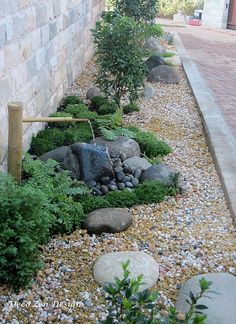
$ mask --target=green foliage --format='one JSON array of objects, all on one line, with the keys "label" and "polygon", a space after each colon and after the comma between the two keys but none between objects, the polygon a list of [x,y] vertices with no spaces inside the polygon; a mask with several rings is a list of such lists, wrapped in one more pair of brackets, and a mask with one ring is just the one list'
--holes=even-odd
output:
[{"label": "green foliage", "polygon": [[163,156],[168,154],[172,151],[169,145],[162,141],[158,140],[154,134],[154,133],[146,131],[142,131],[136,127],[134,126],[130,126],[127,128],[135,133],[134,139],[138,142],[142,153],[144,153],[147,157],[151,158],[159,156]]},{"label": "green foliage", "polygon": [[100,115],[112,114],[116,112],[116,110],[120,107],[114,102],[106,102],[108,103],[104,104],[99,108],[98,113]]},{"label": "green foliage", "polygon": [[131,131],[126,128],[121,127],[114,129],[116,130],[112,130],[102,127],[100,127],[100,131],[102,136],[104,136],[105,139],[109,141],[115,140],[119,137],[117,136],[123,136],[131,138],[133,138],[135,137],[135,133]]},{"label": "green foliage", "polygon": [[143,25],[136,22],[131,18],[117,15],[111,19],[111,14],[107,13],[102,20],[96,24],[96,28],[92,32],[94,37],[94,41],[97,47],[97,61],[99,68],[98,77],[96,82],[108,98],[111,97],[119,106],[122,96],[128,94],[130,101],[135,101],[138,97],[139,91],[143,86],[146,70],[145,65],[142,59],[143,54],[142,49],[142,43],[144,40]]},{"label": "green foliage", "polygon": [[[66,128],[71,126],[71,123],[69,122],[52,122],[51,124],[50,122],[50,127],[62,128]],[[50,117],[56,117],[60,118],[61,117],[71,117],[71,118],[73,117],[72,114],[68,113],[63,111],[64,112],[56,112],[50,115]]]},{"label": "green foliage", "polygon": [[132,18],[139,22],[140,21],[150,22],[154,20],[156,18],[157,12],[157,0],[115,0],[115,6],[123,16],[127,16]]},{"label": "green foliage", "polygon": [[172,52],[164,52],[164,54],[163,52],[161,56],[164,58],[167,58],[175,56],[176,54]]},{"label": "green foliage", "polygon": [[1,219],[0,226],[0,282],[10,284],[17,290],[21,287],[28,285],[38,269],[42,267],[39,250],[39,245],[47,242],[49,235],[49,230],[51,219],[51,215],[45,207],[48,201],[46,193],[35,186],[28,184],[24,186],[17,185],[10,176],[1,172],[0,175],[0,215]]},{"label": "green foliage", "polygon": [[134,324],[135,323],[140,324],[144,323],[157,324],[186,324],[190,323],[199,324],[204,324],[207,316],[202,314],[201,310],[208,308],[204,305],[197,305],[198,301],[210,287],[211,283],[203,278],[199,281],[201,292],[195,296],[191,291],[190,294],[190,302],[189,300],[190,310],[185,315],[183,320],[179,318],[175,307],[169,307],[167,316],[162,316],[160,313],[160,308],[155,305],[160,295],[156,292],[152,292],[149,290],[145,290],[141,292],[139,290],[143,282],[142,281],[143,276],[141,275],[136,278],[131,278],[131,273],[128,268],[129,268],[130,260],[122,264],[123,272],[123,278],[114,278],[116,283],[111,283],[104,287],[104,291],[107,293],[106,299],[108,303],[108,314],[106,319],[97,323],[101,324],[124,323]]},{"label": "green foliage", "polygon": [[47,197],[48,201],[47,205],[44,207],[54,216],[51,220],[50,234],[67,233],[71,232],[74,228],[79,227],[80,223],[83,218],[83,210],[81,205],[73,200],[72,197],[78,195],[82,195],[88,192],[88,190],[86,186],[79,182],[71,179],[68,171],[61,170],[58,163],[53,160],[48,160],[46,163],[39,160],[33,160],[26,154],[23,166],[25,175],[27,179],[27,184],[42,190]]},{"label": "green foliage", "polygon": [[69,105],[74,105],[81,104],[82,102],[81,98],[79,96],[71,95],[72,96],[68,96],[63,99],[62,104],[63,107],[67,107]]},{"label": "green foliage", "polygon": [[109,129],[115,129],[122,126],[123,119],[122,121],[123,114],[123,110],[122,108],[118,108],[116,112],[113,114],[111,114],[100,116],[96,119],[96,123],[97,123],[99,128],[103,127]]},{"label": "green foliage", "polygon": [[171,195],[176,195],[177,190],[157,181],[146,181],[140,184],[131,191],[126,190],[109,192],[106,196],[100,197],[94,196],[90,194],[80,197],[79,201],[83,207],[85,214],[99,208],[118,207],[131,207],[137,205],[152,203],[158,203],[162,201],[166,196]]},{"label": "green foliage", "polygon": [[123,107],[123,112],[126,114],[132,113],[133,112],[138,111],[140,110],[139,106],[135,103],[131,103],[126,105]]},{"label": "green foliage", "polygon": [[65,112],[70,114],[75,118],[86,118],[92,120],[96,119],[98,115],[97,114],[96,112],[93,112],[89,110],[88,106],[87,106],[84,104],[79,104],[77,105],[68,105],[65,110]]},{"label": "green foliage", "polygon": [[203,6],[204,0],[159,0],[158,3],[158,13],[160,17],[164,17],[173,18],[173,16],[178,10],[182,10],[183,11],[185,15],[193,15],[195,9],[203,9]]},{"label": "green foliage", "polygon": [[93,138],[91,130],[89,124],[85,122],[73,124],[71,126],[65,129],[53,128],[47,128],[39,132],[36,137],[33,138],[31,144],[31,148],[30,152],[35,155],[39,156],[47,152],[59,147],[73,144],[77,142],[89,142]]},{"label": "green foliage", "polygon": [[91,109],[96,111],[97,113],[99,109],[102,105],[107,104],[108,100],[108,99],[102,96],[95,96],[97,97],[93,97],[91,100],[91,106],[90,104]]}]

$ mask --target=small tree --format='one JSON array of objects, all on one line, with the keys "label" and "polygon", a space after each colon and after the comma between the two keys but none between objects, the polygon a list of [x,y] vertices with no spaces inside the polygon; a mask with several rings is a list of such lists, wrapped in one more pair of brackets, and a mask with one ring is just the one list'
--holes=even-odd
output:
[{"label": "small tree", "polygon": [[139,23],[128,17],[117,14],[118,13],[109,12],[103,15],[103,20],[96,24],[96,28],[92,31],[97,47],[97,61],[99,68],[97,83],[107,97],[113,97],[119,106],[123,95],[128,94],[129,98],[131,102],[135,101],[138,97],[138,91],[142,88],[145,76],[146,69],[142,59],[143,55],[142,45],[146,35],[144,32],[144,25]]},{"label": "small tree", "polygon": [[157,14],[157,0],[115,0],[115,6],[119,11],[122,15],[134,18],[137,22],[138,21],[152,22],[155,18]]}]

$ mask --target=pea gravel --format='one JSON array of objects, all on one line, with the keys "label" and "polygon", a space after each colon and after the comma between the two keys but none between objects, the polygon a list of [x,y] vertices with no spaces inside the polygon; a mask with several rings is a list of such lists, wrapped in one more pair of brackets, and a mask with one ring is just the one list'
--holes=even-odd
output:
[{"label": "pea gravel", "polygon": [[[160,266],[160,278],[153,290],[159,290],[162,302],[165,306],[172,305],[177,298],[178,290],[186,280],[197,274],[211,272],[227,272],[236,275],[236,245],[235,232],[220,182],[213,163],[206,141],[195,101],[181,67],[178,67],[181,81],[179,85],[151,84],[157,91],[157,95],[151,99],[140,101],[141,111],[125,117],[125,124],[136,124],[144,129],[154,131],[159,138],[163,139],[172,146],[174,152],[164,158],[165,163],[182,173],[181,181],[185,190],[182,196],[167,198],[162,203],[135,207],[131,209],[134,218],[133,225],[125,233],[95,235],[89,236],[85,230],[78,230],[70,235],[55,238],[48,245],[43,248],[43,255],[45,263],[45,270],[39,271],[31,289],[14,294],[6,287],[0,287],[0,301],[2,305],[0,316],[0,323],[94,323],[105,316],[105,304],[102,290],[94,281],[92,275],[92,266],[99,255],[115,251],[143,251],[153,256]],[[94,84],[92,74],[96,73],[96,66],[91,61],[71,89],[69,93],[78,93],[84,98],[88,88]]]}]

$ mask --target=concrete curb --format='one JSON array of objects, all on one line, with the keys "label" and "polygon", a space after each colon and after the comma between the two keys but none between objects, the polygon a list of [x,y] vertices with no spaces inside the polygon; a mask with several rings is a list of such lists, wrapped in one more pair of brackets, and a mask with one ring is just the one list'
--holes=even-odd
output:
[{"label": "concrete curb", "polygon": [[194,62],[192,61],[183,45],[182,41],[178,33],[175,33],[175,42],[178,53],[183,65],[183,67],[197,102],[208,142],[213,158],[214,162],[222,183],[224,191],[233,220],[235,227],[236,225],[236,141],[231,132],[209,88],[205,81],[200,74]]}]

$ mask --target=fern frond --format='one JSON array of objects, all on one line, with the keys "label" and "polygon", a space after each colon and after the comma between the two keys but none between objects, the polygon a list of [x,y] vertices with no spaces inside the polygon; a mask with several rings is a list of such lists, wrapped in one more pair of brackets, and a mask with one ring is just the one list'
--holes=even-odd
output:
[{"label": "fern frond", "polygon": [[135,138],[135,133],[132,131],[126,128],[118,127],[120,128],[118,128],[115,130],[115,134],[118,136],[124,136],[130,138]]},{"label": "fern frond", "polygon": [[110,130],[104,127],[100,127],[99,130],[100,128],[101,133],[104,137],[105,139],[109,141],[113,141],[113,140],[117,139],[118,136],[114,133],[116,132],[112,130]]}]

